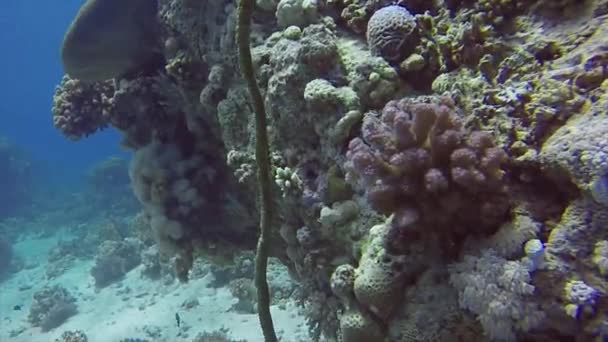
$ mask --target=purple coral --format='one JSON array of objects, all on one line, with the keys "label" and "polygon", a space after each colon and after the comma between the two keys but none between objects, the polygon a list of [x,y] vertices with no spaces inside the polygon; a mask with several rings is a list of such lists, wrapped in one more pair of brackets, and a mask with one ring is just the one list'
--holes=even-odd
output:
[{"label": "purple coral", "polygon": [[479,229],[499,223],[508,210],[508,204],[502,190],[503,165],[507,159],[506,152],[495,146],[490,133],[477,131],[469,132],[463,128],[459,112],[450,98],[420,97],[415,99],[408,98],[387,103],[380,115],[373,113],[366,114],[361,129],[361,135],[350,142],[347,154],[347,178],[358,183],[364,189],[370,205],[379,212],[385,214],[395,214],[393,223],[401,227],[423,226],[427,229],[447,229],[454,231],[460,228]]}]

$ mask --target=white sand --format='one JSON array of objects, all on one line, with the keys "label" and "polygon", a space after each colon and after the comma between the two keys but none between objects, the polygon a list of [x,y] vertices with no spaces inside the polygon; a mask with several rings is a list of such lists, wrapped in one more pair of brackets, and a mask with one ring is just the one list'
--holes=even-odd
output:
[{"label": "white sand", "polygon": [[[223,328],[229,329],[229,336],[235,339],[241,339],[252,342],[263,341],[257,318],[255,314],[241,314],[230,311],[231,306],[237,301],[226,288],[216,289],[206,287],[212,279],[208,276],[182,284],[163,285],[160,281],[152,281],[141,277],[139,267],[133,270],[121,281],[96,292],[89,272],[93,261],[77,261],[65,274],[51,281],[46,280],[44,269],[49,248],[55,244],[54,238],[22,241],[15,245],[16,254],[29,256],[28,262],[35,267],[21,271],[0,284],[0,341],[29,342],[52,342],[66,330],[83,330],[91,342],[117,342],[124,338],[139,338],[154,342],[165,342],[191,341],[198,333],[206,331],[210,332]],[[27,318],[32,299],[32,294],[44,286],[58,284],[67,288],[70,293],[77,298],[78,314],[72,317],[59,327],[45,333],[38,328],[32,327]],[[272,311],[276,329],[283,342],[309,341],[303,317],[299,316],[293,303],[281,308],[273,306]],[[201,304],[189,310],[181,307],[182,302],[195,298]],[[177,327],[175,316],[176,312],[181,316],[181,328]],[[15,337],[10,337],[12,331],[23,331]],[[15,305],[22,305],[22,311],[12,310]],[[161,337],[151,337],[148,333],[158,332]]]}]

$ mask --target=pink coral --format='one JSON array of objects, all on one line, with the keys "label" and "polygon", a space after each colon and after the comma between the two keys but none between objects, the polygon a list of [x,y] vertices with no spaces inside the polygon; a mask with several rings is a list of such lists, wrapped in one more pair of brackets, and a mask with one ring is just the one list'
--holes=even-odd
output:
[{"label": "pink coral", "polygon": [[394,225],[407,226],[410,233],[424,229],[458,231],[466,228],[468,232],[490,225],[496,226],[509,210],[503,190],[503,166],[508,159],[507,153],[495,146],[492,136],[486,132],[465,130],[461,122],[461,115],[450,98],[442,97],[420,97],[413,99],[407,98],[387,103],[380,115],[371,112],[365,116],[361,130],[361,135],[350,142],[347,154],[347,178],[352,182],[358,183],[365,191],[369,203],[377,211],[384,214],[395,214]]}]

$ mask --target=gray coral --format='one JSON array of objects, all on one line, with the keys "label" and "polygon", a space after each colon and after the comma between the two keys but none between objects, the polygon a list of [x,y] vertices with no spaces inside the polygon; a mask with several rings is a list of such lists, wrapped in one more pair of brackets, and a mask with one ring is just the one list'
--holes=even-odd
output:
[{"label": "gray coral", "polygon": [[88,338],[86,334],[83,331],[79,330],[75,330],[73,331],[65,331],[60,337],[60,338],[55,339],[55,342],[88,342]]},{"label": "gray coral", "polygon": [[121,241],[105,241],[99,247],[95,259],[95,263],[90,272],[95,280],[96,287],[104,287],[119,279],[132,269],[139,265],[141,261],[140,253],[141,249],[141,243],[137,240],[129,238]]},{"label": "gray coral", "polygon": [[34,293],[33,300],[28,317],[29,322],[34,326],[40,327],[44,331],[48,331],[61,325],[69,318],[77,313],[76,299],[63,287],[56,285],[51,287],[46,287]]},{"label": "gray coral", "polygon": [[453,265],[450,271],[450,282],[459,292],[459,302],[461,307],[475,313],[483,328],[485,333],[490,339],[500,341],[516,341],[519,332],[527,332],[539,326],[546,317],[540,307],[532,298],[535,288],[531,283],[531,276],[526,264],[520,261],[510,261],[497,256],[494,251],[487,249],[479,256],[467,255],[462,262]]}]

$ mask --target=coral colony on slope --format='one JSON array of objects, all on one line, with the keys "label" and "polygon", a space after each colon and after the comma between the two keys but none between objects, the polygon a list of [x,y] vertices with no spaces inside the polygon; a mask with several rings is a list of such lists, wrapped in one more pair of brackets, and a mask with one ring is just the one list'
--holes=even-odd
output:
[{"label": "coral colony on slope", "polygon": [[[251,39],[254,69],[267,109],[276,214],[272,223],[271,256],[287,267],[298,291],[270,289],[297,299],[308,324],[309,340],[353,342],[391,341],[608,341],[608,44],[608,0],[256,0]],[[65,73],[53,96],[53,123],[68,139],[77,140],[111,126],[122,134],[122,144],[134,152],[128,170],[132,189],[143,209],[128,234],[112,228],[119,237],[100,244],[91,273],[98,288],[106,287],[142,263],[151,280],[170,282],[174,274],[184,283],[196,276],[198,259],[211,259],[217,278],[239,299],[233,310],[251,313],[256,311],[251,260],[243,273],[238,266],[222,266],[223,253],[247,253],[255,248],[258,220],[254,113],[247,86],[241,76],[235,38],[237,1],[160,0],[156,1],[87,0],[68,30],[61,50]],[[64,287],[49,287],[36,292],[29,316],[32,325],[51,330],[79,311],[73,297]],[[86,341],[86,331],[66,331],[58,341]],[[196,337],[193,341],[228,341],[226,331]],[[0,241],[0,255],[11,255],[10,245]],[[295,337],[283,336],[284,341],[297,341]]]}]

